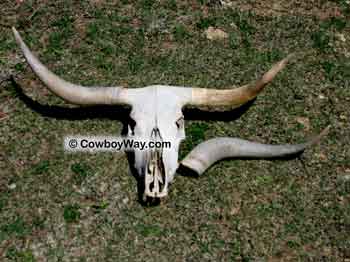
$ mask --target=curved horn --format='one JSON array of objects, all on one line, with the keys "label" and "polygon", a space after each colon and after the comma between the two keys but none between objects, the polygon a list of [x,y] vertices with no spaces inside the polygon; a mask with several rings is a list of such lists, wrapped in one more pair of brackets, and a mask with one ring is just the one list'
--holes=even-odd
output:
[{"label": "curved horn", "polygon": [[277,73],[285,67],[288,61],[294,55],[290,54],[284,59],[272,66],[272,68],[267,72],[258,80],[255,83],[242,86],[238,88],[232,89],[226,89],[220,90],[216,89],[192,88],[192,95],[187,104],[197,106],[231,106],[232,108],[236,108],[255,98],[264,88],[267,84],[273,80]]},{"label": "curved horn", "polygon": [[327,134],[330,127],[328,126],[316,137],[304,143],[292,145],[291,144],[277,145],[270,145],[253,142],[236,138],[216,138],[208,140],[196,146],[185,158],[181,163],[184,166],[194,171],[200,175],[213,164],[218,161],[227,158],[281,158],[298,154],[304,151],[308,147],[319,142],[320,139]]},{"label": "curved horn", "polygon": [[28,63],[34,72],[39,78],[51,91],[65,100],[73,104],[83,105],[112,104],[129,104],[127,90],[120,87],[90,87],[90,88],[70,83],[59,77],[45,67],[29,49],[22,39],[20,35],[14,27],[12,28],[16,41],[20,47]]}]

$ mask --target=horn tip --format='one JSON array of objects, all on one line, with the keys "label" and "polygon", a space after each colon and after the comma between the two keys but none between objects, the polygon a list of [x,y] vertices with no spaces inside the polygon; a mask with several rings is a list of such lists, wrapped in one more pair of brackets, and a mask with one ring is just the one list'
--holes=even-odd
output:
[{"label": "horn tip", "polygon": [[21,37],[19,33],[13,25],[12,30],[14,35],[17,42],[17,43],[21,43],[22,41],[21,42]]},{"label": "horn tip", "polygon": [[295,56],[296,56],[294,52],[289,54],[282,60],[281,59],[280,66],[281,64],[283,68],[291,59],[295,58]]},{"label": "horn tip", "polygon": [[13,25],[11,28],[14,34],[17,35],[19,34],[15,27]]}]

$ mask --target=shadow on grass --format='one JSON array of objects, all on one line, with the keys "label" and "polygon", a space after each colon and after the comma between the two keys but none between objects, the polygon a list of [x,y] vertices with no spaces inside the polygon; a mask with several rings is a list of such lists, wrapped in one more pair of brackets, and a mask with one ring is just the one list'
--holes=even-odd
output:
[{"label": "shadow on grass", "polygon": [[12,76],[10,80],[15,93],[22,102],[31,109],[36,112],[44,116],[58,119],[71,120],[80,120],[89,119],[104,118],[112,120],[117,120],[125,123],[128,119],[129,114],[132,109],[122,106],[117,106],[113,105],[109,106],[104,105],[100,106],[86,106],[71,108],[59,106],[43,105],[24,94],[23,90]]},{"label": "shadow on grass", "polygon": [[[121,121],[123,123],[130,121],[129,115],[131,111],[131,108],[126,106],[111,105],[91,106],[84,106],[73,108],[59,106],[43,105],[24,94],[23,90],[12,76],[10,80],[16,94],[21,101],[34,111],[44,116],[67,120],[78,120],[102,118]],[[251,107],[255,100],[254,99],[236,109],[225,111],[207,111],[203,109],[193,108],[184,108],[183,113],[186,120],[219,121],[225,121],[223,122],[233,121],[239,118]]]},{"label": "shadow on grass", "polygon": [[192,108],[194,107],[188,108],[184,108],[183,111],[186,120],[192,120],[213,121],[219,121],[226,122],[233,121],[241,117],[244,113],[248,111],[250,107],[254,104],[255,100],[256,99],[253,99],[245,104],[239,107],[240,108],[231,109],[224,111],[209,111],[204,109]]}]

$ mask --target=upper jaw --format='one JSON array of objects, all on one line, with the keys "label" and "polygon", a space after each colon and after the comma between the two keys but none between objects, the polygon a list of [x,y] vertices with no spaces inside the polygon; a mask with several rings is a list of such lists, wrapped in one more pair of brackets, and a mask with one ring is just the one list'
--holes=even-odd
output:
[{"label": "upper jaw", "polygon": [[159,157],[159,154],[155,154],[150,160],[147,166],[145,174],[145,192],[144,192],[146,196],[154,198],[162,198],[168,195],[168,179],[164,166],[163,162],[161,157]]}]

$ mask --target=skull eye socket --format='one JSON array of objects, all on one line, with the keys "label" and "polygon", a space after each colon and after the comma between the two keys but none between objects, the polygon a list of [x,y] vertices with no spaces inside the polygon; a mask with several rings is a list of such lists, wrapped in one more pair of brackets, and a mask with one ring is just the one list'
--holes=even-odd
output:
[{"label": "skull eye socket", "polygon": [[184,117],[181,117],[175,122],[178,129],[180,129],[184,127]]},{"label": "skull eye socket", "polygon": [[130,117],[128,120],[128,125],[130,129],[131,133],[131,135],[134,135],[135,134],[134,131],[136,125],[136,121]]}]

